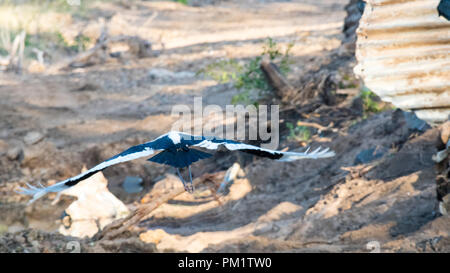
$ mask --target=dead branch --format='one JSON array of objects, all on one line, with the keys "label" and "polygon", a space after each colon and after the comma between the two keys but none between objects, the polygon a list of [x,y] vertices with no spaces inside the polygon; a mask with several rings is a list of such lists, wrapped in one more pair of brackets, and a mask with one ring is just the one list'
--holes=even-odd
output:
[{"label": "dead branch", "polygon": [[342,95],[353,96],[357,96],[360,92],[360,90],[356,88],[349,88],[345,89],[337,89],[336,91],[336,95]]},{"label": "dead branch", "polygon": [[292,97],[295,93],[299,92],[291,85],[290,85],[286,78],[282,75],[277,66],[273,63],[267,60],[262,60],[260,66],[261,69],[264,73],[267,79],[269,84],[272,86],[276,93],[276,95],[282,99],[282,101],[287,100]]},{"label": "dead branch", "polygon": [[[92,238],[95,240],[106,240],[114,238],[126,231],[132,226],[140,222],[141,220],[163,204],[175,198],[185,192],[185,189],[182,187],[178,187],[165,194],[159,196],[155,196],[150,203],[146,204],[140,206],[131,213],[126,217],[115,221],[108,225],[101,231],[100,231]],[[215,174],[206,174],[198,178],[193,181],[194,187],[196,187],[202,184],[206,184],[213,188],[213,195],[216,200],[218,199],[215,193],[217,190],[218,186],[215,182]]]},{"label": "dead branch", "polygon": [[356,179],[364,177],[364,175],[374,168],[376,165],[376,163],[371,163],[367,165],[359,165],[355,166],[341,167],[341,169],[349,172],[348,177],[350,179]]},{"label": "dead branch", "polygon": [[134,55],[139,58],[144,58],[153,56],[152,54],[151,47],[151,43],[146,40],[139,38],[141,37],[135,36],[120,35],[118,36],[114,36],[110,38],[107,39],[104,43],[107,45],[117,43],[122,43],[127,44],[129,48],[128,52]]},{"label": "dead branch", "polygon": [[[85,52],[79,54],[71,60],[67,66],[73,68],[77,68],[90,66],[98,64],[102,64],[106,62],[112,58],[119,58],[123,57],[128,56],[136,58],[144,58],[153,56],[152,54],[151,43],[146,40],[139,38],[141,37],[133,36],[121,35],[107,38],[102,37],[96,45],[92,48]],[[128,45],[128,49],[125,54],[125,52],[111,52],[111,47],[115,44],[119,43]]]},{"label": "dead branch", "polygon": [[0,41],[2,45],[8,52],[8,56],[0,62],[0,65],[5,65],[7,71],[13,71],[16,73],[21,73],[22,70],[22,66],[24,55],[26,32],[22,31],[15,37],[13,42],[11,44],[10,35],[7,30],[2,30],[1,37]]},{"label": "dead branch", "polygon": [[330,127],[326,127],[321,125],[317,123],[307,122],[298,121],[297,124],[297,126],[301,126],[312,127],[318,129],[320,131],[332,130],[334,129]]},{"label": "dead branch", "polygon": [[[101,20],[102,27],[101,32],[96,42],[95,46],[88,50],[79,54],[69,61],[67,65],[62,65],[61,69],[72,68],[80,68],[104,63],[113,58],[118,58],[123,59],[128,57],[137,58],[145,58],[153,56],[152,47],[150,42],[137,36],[120,35],[116,36],[109,36],[107,23]],[[112,47],[117,44],[125,44],[128,48],[128,50],[123,52],[112,52]]]}]

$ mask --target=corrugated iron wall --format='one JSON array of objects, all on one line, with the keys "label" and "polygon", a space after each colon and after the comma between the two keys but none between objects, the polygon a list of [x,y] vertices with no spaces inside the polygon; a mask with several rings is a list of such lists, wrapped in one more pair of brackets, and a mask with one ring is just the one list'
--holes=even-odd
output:
[{"label": "corrugated iron wall", "polygon": [[354,70],[356,74],[362,78],[366,86],[384,100],[392,103],[397,107],[408,110],[415,110],[418,117],[430,122],[441,122],[448,119],[450,112],[450,22],[444,18],[438,16],[437,7],[440,0],[368,0],[357,31],[356,56],[358,63]]}]

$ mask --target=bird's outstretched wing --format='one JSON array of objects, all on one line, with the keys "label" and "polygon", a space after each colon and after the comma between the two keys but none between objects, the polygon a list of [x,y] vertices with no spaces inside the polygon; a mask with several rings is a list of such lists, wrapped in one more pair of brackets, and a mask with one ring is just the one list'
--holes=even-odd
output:
[{"label": "bird's outstretched wing", "polygon": [[331,157],[335,155],[333,151],[326,149],[323,150],[319,148],[312,152],[307,151],[303,153],[291,152],[284,152],[261,148],[259,147],[230,140],[222,139],[218,139],[213,137],[195,136],[189,134],[176,132],[169,132],[150,142],[134,146],[111,158],[78,175],[57,183],[48,187],[37,187],[30,185],[26,188],[20,188],[19,193],[33,196],[32,200],[30,200],[29,204],[50,192],[60,192],[88,178],[96,173],[105,169],[110,166],[124,162],[151,155],[156,151],[164,150],[182,142],[189,146],[200,147],[208,149],[216,149],[222,145],[229,150],[237,150],[281,161],[292,161],[305,158],[311,158],[313,159]]},{"label": "bird's outstretched wing", "polygon": [[165,134],[152,141],[134,146],[110,158],[88,170],[76,176],[67,179],[47,187],[37,187],[27,184],[28,188],[20,188],[19,193],[33,196],[29,203],[30,204],[46,194],[50,192],[59,192],[71,187],[95,174],[96,173],[105,169],[110,166],[124,162],[130,161],[135,159],[152,155],[156,151],[163,150],[171,146],[173,142],[169,139],[168,134]]},{"label": "bird's outstretched wing", "polygon": [[308,148],[305,152],[285,152],[267,149],[231,140],[223,139],[219,139],[214,137],[196,136],[184,133],[179,133],[184,142],[191,146],[204,148],[213,150],[218,149],[218,147],[222,145],[229,150],[236,150],[264,157],[266,157],[280,161],[292,161],[300,159],[313,159],[333,157],[336,154],[328,148],[322,149],[320,147],[310,153]]}]

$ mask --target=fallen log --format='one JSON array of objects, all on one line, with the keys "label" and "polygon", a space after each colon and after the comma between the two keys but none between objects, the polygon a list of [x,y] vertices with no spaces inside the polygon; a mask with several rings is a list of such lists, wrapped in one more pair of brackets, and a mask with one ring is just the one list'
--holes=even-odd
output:
[{"label": "fallen log", "polygon": [[287,80],[281,73],[277,66],[273,63],[267,60],[261,60],[260,68],[264,73],[270,86],[275,90],[277,96],[283,100],[288,100],[294,96],[294,94],[298,92]]},{"label": "fallen log", "polygon": [[[96,41],[96,44],[90,49],[77,55],[67,62],[63,62],[62,64],[57,66],[57,70],[62,69],[81,68],[98,64],[102,64],[113,58],[125,59],[128,58],[144,58],[153,56],[152,47],[150,42],[137,36],[120,35],[116,36],[109,36],[108,31],[108,26],[104,20],[101,20],[102,27],[101,32]],[[113,47],[116,45],[124,45],[129,49],[122,52],[113,52]],[[155,18],[157,13],[149,19],[151,19],[146,24]]]},{"label": "fallen log", "polygon": [[[69,62],[68,67],[73,68],[77,68],[90,66],[107,62],[111,58],[124,58],[128,57],[135,58],[145,58],[153,56],[151,43],[137,36],[132,36],[122,35],[105,38],[102,33],[102,37],[98,39],[98,43],[92,48],[85,52],[80,53]],[[128,50],[123,52],[112,52],[111,48],[117,44],[125,44],[128,48]]]},{"label": "fallen log", "polygon": [[[150,202],[146,204],[141,205],[126,217],[115,221],[106,226],[103,230],[98,232],[93,238],[94,241],[103,240],[108,240],[116,237],[128,230],[132,226],[140,222],[141,220],[163,204],[175,198],[185,192],[185,188],[181,186],[175,188],[170,191],[160,195],[155,194]],[[220,183],[217,181],[217,173],[215,174],[206,174],[194,180],[193,183],[194,187],[204,184],[211,188],[215,199],[220,203],[215,193],[216,193]]]}]

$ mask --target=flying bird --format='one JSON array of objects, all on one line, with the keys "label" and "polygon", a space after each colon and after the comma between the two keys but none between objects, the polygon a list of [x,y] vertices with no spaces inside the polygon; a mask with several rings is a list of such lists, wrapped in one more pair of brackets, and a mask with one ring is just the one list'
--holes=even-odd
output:
[{"label": "flying bird", "polygon": [[[333,157],[336,154],[328,149],[319,148],[309,153],[309,149],[305,152],[285,152],[267,149],[226,139],[220,139],[215,137],[197,136],[175,131],[170,132],[160,136],[152,141],[134,146],[110,158],[88,170],[76,176],[67,179],[47,187],[37,187],[27,184],[28,188],[20,188],[19,193],[33,196],[29,203],[33,202],[48,193],[53,192],[60,192],[73,186],[99,172],[113,165],[143,157],[150,156],[156,152],[160,152],[148,159],[148,161],[174,166],[186,190],[191,193],[193,192],[192,175],[190,165],[195,162],[212,156],[212,154],[197,149],[202,148],[209,150],[217,150],[220,146],[224,146],[228,150],[236,150],[280,161],[292,161],[300,159],[313,159]],[[189,185],[182,176],[180,172],[180,168],[189,167]]]}]

